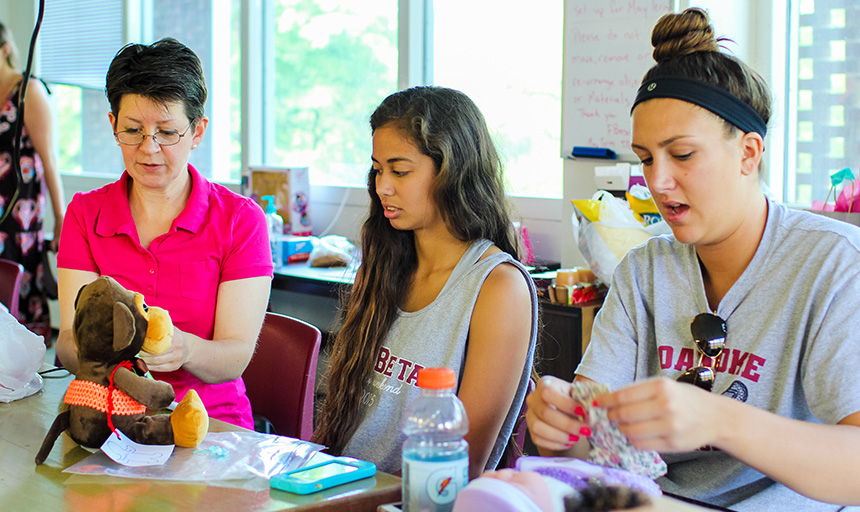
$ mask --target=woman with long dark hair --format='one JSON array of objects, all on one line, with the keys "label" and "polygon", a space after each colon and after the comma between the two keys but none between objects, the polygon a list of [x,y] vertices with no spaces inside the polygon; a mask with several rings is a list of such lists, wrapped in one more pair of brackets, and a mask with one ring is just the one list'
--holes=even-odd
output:
[{"label": "woman with long dark hair", "polygon": [[448,366],[458,374],[457,396],[463,401],[469,418],[470,476],[476,477],[486,468],[496,468],[509,438],[530,377],[537,329],[537,303],[533,282],[517,260],[516,243],[505,197],[501,164],[481,112],[464,93],[440,87],[417,87],[389,95],[370,117],[373,140],[372,168],[367,179],[371,207],[361,235],[362,262],[348,300],[343,325],[334,341],[328,374],[327,394],[314,438],[336,454],[346,454],[375,462],[383,471],[394,472],[400,470],[403,437],[399,430],[405,405],[418,395],[415,378],[420,367]]}]

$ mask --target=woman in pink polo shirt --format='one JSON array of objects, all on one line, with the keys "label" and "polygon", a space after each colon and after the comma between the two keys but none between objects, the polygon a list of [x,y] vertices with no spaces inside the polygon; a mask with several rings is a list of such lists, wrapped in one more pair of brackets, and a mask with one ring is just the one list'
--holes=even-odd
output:
[{"label": "woman in pink polo shirt", "polygon": [[172,383],[179,401],[189,389],[196,389],[212,417],[253,429],[251,409],[241,376],[251,358],[267,306],[273,272],[264,213],[255,202],[204,179],[188,161],[191,152],[202,142],[208,121],[203,108],[207,93],[200,61],[192,50],[173,39],[163,39],[151,45],[131,44],[121,49],[110,65],[106,80],[106,92],[111,108],[109,119],[126,168],[119,180],[94,191],[76,194],[68,208],[58,256],[60,323],[57,353],[62,363],[73,373],[78,365],[72,331],[75,297],[80,287],[101,275],[110,275],[127,288],[144,294],[146,303],[169,310],[176,329],[170,350],[160,355],[142,355],[154,377]]}]

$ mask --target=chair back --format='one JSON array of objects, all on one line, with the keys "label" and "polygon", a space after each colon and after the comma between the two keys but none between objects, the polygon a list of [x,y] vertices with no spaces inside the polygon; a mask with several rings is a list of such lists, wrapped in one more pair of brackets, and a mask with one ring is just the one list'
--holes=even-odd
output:
[{"label": "chair back", "polygon": [[0,303],[7,307],[12,315],[20,321],[22,320],[19,315],[19,301],[21,284],[23,279],[24,271],[23,266],[16,262],[5,259],[0,259]]},{"label": "chair back", "polygon": [[276,434],[309,441],[313,431],[314,393],[317,361],[321,343],[321,331],[314,326],[303,321],[277,313],[267,312],[257,343],[256,352],[242,376],[256,421],[261,417],[271,423]]},{"label": "chair back", "polygon": [[[514,425],[510,440],[498,464],[498,469],[511,468],[515,468],[516,459],[523,455],[524,446],[527,434],[527,424],[526,420],[527,404],[524,398],[520,411]],[[531,378],[529,378],[525,397],[532,393],[536,387],[535,381]]]}]

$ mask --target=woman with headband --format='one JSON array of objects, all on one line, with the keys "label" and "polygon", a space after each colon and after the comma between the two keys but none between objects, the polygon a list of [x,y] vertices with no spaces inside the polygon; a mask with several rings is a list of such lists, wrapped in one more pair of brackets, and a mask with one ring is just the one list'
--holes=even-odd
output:
[{"label": "woman with headband", "polygon": [[[632,148],[641,160],[647,184],[673,235],[653,238],[627,255],[614,272],[608,296],[595,321],[591,341],[577,371],[577,379],[599,381],[615,391],[598,396],[593,404],[604,409],[636,448],[659,451],[668,465],[668,473],[657,481],[666,492],[737,510],[843,510],[842,505],[860,505],[860,456],[860,331],[852,323],[860,288],[860,228],[769,201],[760,187],[760,170],[771,100],[765,80],[740,61],[721,52],[706,13],[698,8],[662,17],[651,34],[656,64],[646,74],[632,108]],[[571,384],[546,376],[528,399],[528,422],[531,436],[543,455],[583,456],[588,451],[588,422],[582,405],[570,397]]]}]

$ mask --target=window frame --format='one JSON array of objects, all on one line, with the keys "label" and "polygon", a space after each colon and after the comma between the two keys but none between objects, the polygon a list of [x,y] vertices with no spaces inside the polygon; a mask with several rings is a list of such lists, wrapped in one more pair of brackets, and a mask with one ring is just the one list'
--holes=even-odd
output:
[{"label": "window frame", "polygon": [[[797,56],[788,39],[791,28],[797,29],[797,17],[790,15],[788,3],[782,2],[748,2],[744,0],[674,0],[676,12],[691,6],[700,6],[709,10],[720,32],[730,34],[737,45],[730,45],[730,50],[761,73],[772,87],[774,111],[766,143],[765,166],[767,170],[766,180],[773,198],[785,203],[795,182],[789,170],[796,167],[798,157],[791,151],[788,135],[797,125],[797,113],[791,106],[797,104],[797,90],[787,86],[796,81],[797,67],[790,64]],[[263,21],[273,8],[274,0],[262,0],[257,2],[242,2],[241,15],[242,65],[241,118],[242,168],[271,160],[274,150],[274,116],[267,114],[260,99],[273,95],[271,80],[266,80],[265,73],[275,56],[264,54],[274,37],[273,27]],[[433,80],[433,0],[398,0],[398,88],[430,84]],[[126,41],[145,39],[146,33],[151,33],[152,20],[146,16],[152,6],[152,0],[122,0]],[[31,18],[35,20],[37,1],[33,0],[32,9],[7,9],[10,23],[26,27]],[[15,33],[20,49],[25,49],[30,35]],[[718,11],[732,11],[734,16],[720,18]],[[38,74],[38,54],[35,69]]]}]

